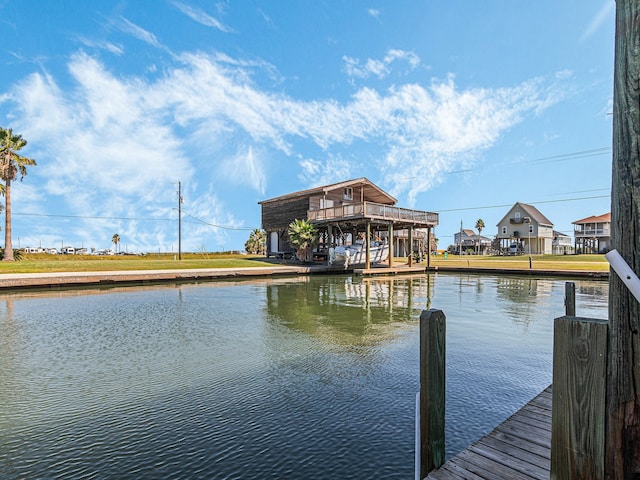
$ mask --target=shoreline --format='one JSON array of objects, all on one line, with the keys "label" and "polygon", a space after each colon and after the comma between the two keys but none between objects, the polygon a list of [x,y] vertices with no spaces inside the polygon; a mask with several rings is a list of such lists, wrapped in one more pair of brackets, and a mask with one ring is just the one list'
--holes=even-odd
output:
[{"label": "shoreline", "polygon": [[605,280],[609,278],[609,271],[510,269],[475,267],[439,266],[428,267],[421,265],[414,266],[400,265],[392,267],[376,267],[368,269],[347,269],[323,266],[299,266],[282,264],[266,267],[186,269],[108,271],[5,274],[0,275],[0,291],[21,290],[50,290],[75,288],[148,285],[168,283],[179,283],[236,279],[294,276],[317,274],[349,274],[369,277],[378,276],[401,275],[427,273],[461,273],[572,278],[586,278],[598,280]]}]

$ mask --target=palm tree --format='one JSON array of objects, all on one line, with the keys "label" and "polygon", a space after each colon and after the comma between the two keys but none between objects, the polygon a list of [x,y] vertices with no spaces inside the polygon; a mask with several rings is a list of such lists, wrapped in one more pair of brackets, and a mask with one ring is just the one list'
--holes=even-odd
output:
[{"label": "palm tree", "polygon": [[[485,224],[483,220],[482,219],[478,219],[476,222],[475,227],[478,231],[478,237],[480,237],[482,231],[485,227]],[[479,255],[479,250],[480,238],[478,238],[478,253]]]},{"label": "palm tree", "polygon": [[117,233],[112,236],[112,243],[114,243],[116,251],[117,254],[118,245],[120,241],[120,237]]},{"label": "palm tree", "polygon": [[306,220],[300,220],[296,219],[290,223],[288,228],[289,242],[297,250],[296,255],[299,260],[306,261],[311,250],[317,241],[317,230],[315,226]]},{"label": "palm tree", "polygon": [[6,129],[0,128],[0,177],[4,182],[5,208],[5,245],[3,257],[3,261],[13,261],[14,259],[11,236],[11,182],[17,178],[19,172],[21,181],[27,173],[26,167],[36,165],[36,161],[32,159],[19,155],[17,152],[27,145],[27,141],[17,134],[13,134],[12,129]]},{"label": "palm tree", "polygon": [[248,240],[245,243],[245,249],[248,253],[257,254],[265,254],[266,250],[266,234],[263,230],[259,229],[254,229],[251,233]]}]

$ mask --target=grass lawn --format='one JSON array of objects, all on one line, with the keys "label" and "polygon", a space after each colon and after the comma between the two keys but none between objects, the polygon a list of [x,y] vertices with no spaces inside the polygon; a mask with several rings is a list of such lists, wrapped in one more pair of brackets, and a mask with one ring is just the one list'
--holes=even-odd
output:
[{"label": "grass lawn", "polygon": [[[215,268],[237,268],[273,266],[275,262],[262,256],[201,253],[184,253],[180,261],[175,258],[174,254],[149,254],[145,256],[126,255],[122,256],[101,256],[30,254],[24,256],[23,260],[12,262],[0,262],[0,273],[78,272],[129,270],[153,270]],[[609,265],[603,255],[541,255],[532,257],[532,270],[584,271],[605,272],[609,270]],[[503,257],[494,256],[450,255],[445,259],[443,255],[431,256],[430,262],[431,266],[448,266],[478,268],[517,269],[529,269],[529,259],[527,255]],[[407,259],[395,258],[397,266],[401,264]]]},{"label": "grass lawn", "polygon": [[127,255],[106,256],[33,254],[25,255],[22,260],[13,262],[0,262],[0,273],[78,272],[101,271],[136,270],[196,269],[201,268],[232,268],[263,267],[271,264],[264,256],[209,254],[197,254],[182,254],[182,260],[174,259],[174,254],[150,254],[145,256]]},{"label": "grass lawn", "polygon": [[[533,270],[579,271],[609,271],[609,264],[603,255],[583,254],[585,255],[531,255],[531,265]],[[516,269],[529,269],[529,255],[511,256],[499,256],[449,255],[446,259],[441,255],[431,257],[431,266],[447,266],[481,268]]]}]

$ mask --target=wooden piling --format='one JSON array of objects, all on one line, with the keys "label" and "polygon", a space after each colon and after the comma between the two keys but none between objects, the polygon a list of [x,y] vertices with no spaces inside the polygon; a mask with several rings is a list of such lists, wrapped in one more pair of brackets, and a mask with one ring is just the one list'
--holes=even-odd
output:
[{"label": "wooden piling", "polygon": [[599,480],[604,479],[605,450],[605,411],[607,330],[608,326],[607,320],[590,319],[570,316],[555,318],[554,329],[553,367],[552,433],[551,442],[551,479],[582,479]]},{"label": "wooden piling", "polygon": [[576,316],[575,290],[575,282],[565,282],[565,316]]},{"label": "wooden piling", "polygon": [[[639,210],[640,206],[640,151],[638,147],[640,140],[640,49],[637,42],[640,37],[640,0],[616,0],[616,21],[613,106],[613,150],[611,212],[611,226],[612,248],[618,251],[636,275],[640,273],[640,241],[638,237],[640,226]],[[611,275],[609,293],[609,317],[610,321],[607,376],[606,439],[607,479],[640,479],[640,378],[640,304],[627,289],[623,281],[615,275]]]},{"label": "wooden piling", "polygon": [[431,309],[423,311],[420,318],[420,478],[425,478],[430,471],[439,467],[444,463],[445,455],[445,345],[446,317],[441,310]]}]

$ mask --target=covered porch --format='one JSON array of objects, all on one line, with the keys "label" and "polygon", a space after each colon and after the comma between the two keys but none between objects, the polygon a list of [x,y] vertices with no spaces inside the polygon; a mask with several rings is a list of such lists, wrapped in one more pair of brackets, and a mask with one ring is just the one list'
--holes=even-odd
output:
[{"label": "covered porch", "polygon": [[365,250],[364,269],[371,268],[371,243],[375,241],[389,244],[389,255],[385,263],[392,268],[395,255],[407,256],[409,267],[413,262],[413,253],[417,250],[420,254],[424,252],[429,259],[431,231],[438,223],[439,217],[437,213],[396,207],[395,206],[363,201],[359,203],[335,206],[307,211],[307,219],[318,228],[319,236],[318,255],[328,258],[330,249],[337,246],[355,244],[357,240],[362,242]]}]

